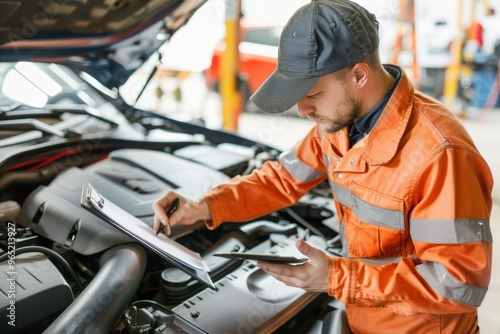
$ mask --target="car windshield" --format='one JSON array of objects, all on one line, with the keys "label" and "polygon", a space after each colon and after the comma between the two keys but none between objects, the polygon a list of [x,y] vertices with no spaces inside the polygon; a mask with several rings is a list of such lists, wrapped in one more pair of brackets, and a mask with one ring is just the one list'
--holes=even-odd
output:
[{"label": "car windshield", "polygon": [[255,28],[249,29],[245,35],[244,41],[249,43],[253,43],[266,45],[271,46],[278,46],[279,42],[279,38],[281,34],[282,28],[280,27],[264,27],[262,28]]},{"label": "car windshield", "polygon": [[123,114],[109,102],[117,97],[117,93],[99,85],[97,81],[83,73],[77,74],[66,67],[52,63],[14,62],[0,64],[0,150],[4,153],[40,142],[47,136],[64,139],[92,133],[99,134],[117,127],[118,123],[125,124],[125,119]]},{"label": "car windshield", "polygon": [[95,98],[90,96],[82,89],[83,81],[75,73],[60,65],[47,63],[17,62],[12,63],[4,63],[0,64],[0,76],[1,80],[0,85],[0,102],[3,110],[15,108],[16,105],[23,105],[33,107],[43,107],[47,104],[66,102],[88,104]]}]

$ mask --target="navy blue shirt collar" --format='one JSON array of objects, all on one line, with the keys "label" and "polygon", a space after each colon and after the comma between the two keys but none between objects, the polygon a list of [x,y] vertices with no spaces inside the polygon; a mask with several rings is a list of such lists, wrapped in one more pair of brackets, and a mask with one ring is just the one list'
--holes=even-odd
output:
[{"label": "navy blue shirt collar", "polygon": [[352,147],[361,139],[368,134],[375,124],[390,98],[400,80],[401,76],[401,73],[396,67],[384,67],[391,75],[395,77],[395,80],[393,84],[390,89],[384,97],[371,111],[361,118],[356,121],[350,126],[349,131],[349,137],[350,147]]}]

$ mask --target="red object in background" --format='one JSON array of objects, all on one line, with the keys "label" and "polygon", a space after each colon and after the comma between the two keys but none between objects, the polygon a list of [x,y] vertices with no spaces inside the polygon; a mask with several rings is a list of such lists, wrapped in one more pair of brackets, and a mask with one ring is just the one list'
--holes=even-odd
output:
[{"label": "red object in background", "polygon": [[481,23],[477,21],[474,21],[469,29],[470,39],[476,41],[479,47],[483,47],[483,27]]},{"label": "red object in background", "polygon": [[[240,31],[241,41],[239,45],[238,89],[242,95],[243,100],[247,102],[250,95],[254,93],[260,86],[276,68],[277,57],[279,38],[283,26],[255,24],[246,23],[243,18],[240,22]],[[225,46],[224,40],[222,41],[214,53],[211,66],[207,69],[206,73],[208,88],[214,91],[218,91],[219,87],[221,61]],[[246,103],[244,109],[247,110]]]}]

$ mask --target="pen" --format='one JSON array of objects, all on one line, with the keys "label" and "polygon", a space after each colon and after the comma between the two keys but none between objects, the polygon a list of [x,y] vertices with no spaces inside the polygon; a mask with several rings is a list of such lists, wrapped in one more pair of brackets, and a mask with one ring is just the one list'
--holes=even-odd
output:
[{"label": "pen", "polygon": [[[178,209],[179,205],[179,198],[175,198],[170,205],[166,213],[168,218]],[[156,235],[157,235],[161,232],[165,233],[164,232],[165,225],[164,225],[160,223],[160,226],[158,230],[156,231]]]}]

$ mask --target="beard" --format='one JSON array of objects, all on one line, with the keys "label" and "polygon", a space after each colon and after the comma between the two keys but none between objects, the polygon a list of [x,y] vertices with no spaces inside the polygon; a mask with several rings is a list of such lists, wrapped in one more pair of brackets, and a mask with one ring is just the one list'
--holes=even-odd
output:
[{"label": "beard", "polygon": [[338,118],[334,119],[323,117],[315,117],[313,116],[310,118],[315,120],[320,121],[322,129],[329,133],[335,133],[352,124],[361,117],[362,112],[362,108],[361,103],[348,94],[345,94],[346,98],[339,105],[335,113]]}]

